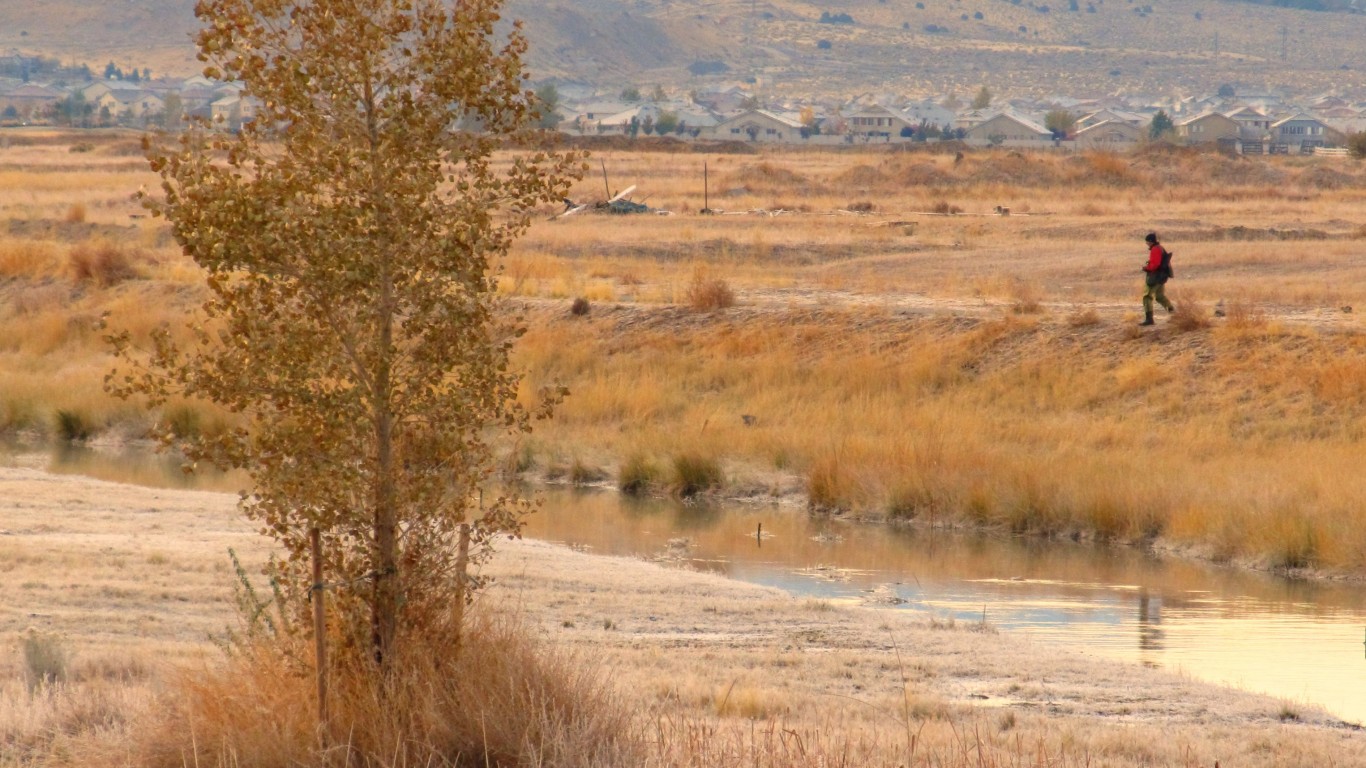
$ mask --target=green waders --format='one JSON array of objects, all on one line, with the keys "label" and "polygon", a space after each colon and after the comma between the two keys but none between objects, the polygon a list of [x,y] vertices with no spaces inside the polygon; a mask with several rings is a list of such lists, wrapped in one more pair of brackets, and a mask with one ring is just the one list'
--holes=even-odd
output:
[{"label": "green waders", "polygon": [[1174,307],[1165,294],[1163,282],[1158,282],[1150,275],[1147,279],[1147,286],[1143,298],[1145,318],[1143,325],[1153,325],[1153,303],[1154,299],[1169,312],[1173,311]]}]

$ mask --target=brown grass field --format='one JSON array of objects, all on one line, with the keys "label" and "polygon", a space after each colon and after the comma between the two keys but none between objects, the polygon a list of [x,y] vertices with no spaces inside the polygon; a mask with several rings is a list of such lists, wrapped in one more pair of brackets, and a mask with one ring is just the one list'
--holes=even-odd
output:
[{"label": "brown grass field", "polygon": [[[819,513],[884,518],[900,524],[985,527],[1023,534],[1131,542],[1254,567],[1359,578],[1366,570],[1366,483],[1360,473],[1366,381],[1365,167],[1341,157],[1238,159],[1151,146],[1133,155],[903,152],[601,153],[572,196],[583,203],[606,197],[599,160],[614,191],[635,184],[634,199],[673,215],[543,217],[502,266],[501,289],[531,327],[517,354],[529,388],[559,380],[572,392],[555,419],[521,444],[504,446],[507,474],[548,481],[622,484],[648,492],[801,499]],[[137,160],[136,135],[6,132],[0,158],[0,431],[18,439],[137,440],[162,418],[184,431],[221,429],[227,417],[201,404],[177,403],[156,414],[105,396],[100,381],[111,365],[97,322],[143,334],[160,323],[183,326],[198,301],[197,271],[130,197],[156,181]],[[1158,740],[1158,720],[1073,723],[1071,711],[1011,716],[1011,726],[940,691],[920,701],[889,720],[900,736],[821,718],[825,705],[794,705],[795,733],[817,734],[828,758],[845,737],[894,756],[912,722],[946,765],[1084,765],[1083,752],[1102,765],[1208,765],[1225,750],[1196,739]],[[718,700],[714,687],[732,684],[721,670],[666,696],[658,681],[627,686],[693,705],[656,719],[660,765],[730,765],[711,749],[764,749],[776,766],[817,763],[778,760],[787,692],[764,685],[770,663],[748,656],[733,663],[756,670]],[[1228,765],[1321,765],[1295,751],[1352,764],[1338,731],[1280,730],[1249,714],[1218,722],[1184,721],[1189,733],[1230,745],[1276,736]],[[157,629],[112,632],[106,644],[83,616],[66,631],[95,635],[81,655],[98,669],[80,678],[162,680],[145,659],[194,656],[203,634],[184,645]],[[171,538],[163,564],[200,575],[162,587],[167,599],[221,624],[222,600],[196,590],[224,588],[225,565]],[[1143,234],[1153,229],[1175,254],[1177,312],[1138,328]],[[4,744],[38,731],[37,750],[52,759],[55,710],[36,712],[11,690]],[[678,675],[668,644],[645,633],[631,642],[659,682]],[[557,630],[553,613],[533,613],[555,642],[593,646],[604,638]],[[86,564],[70,552],[32,563],[35,584],[53,569]],[[989,731],[995,762],[972,763],[966,753]],[[142,578],[107,588],[155,602]],[[912,689],[883,681],[876,696],[885,704]],[[710,637],[694,643],[700,668],[712,664]],[[146,687],[116,685],[101,696],[149,695]],[[728,707],[742,701],[756,720],[727,720]],[[16,634],[27,624],[19,607],[5,628]],[[153,552],[123,557],[140,570]],[[705,718],[695,708],[702,700],[719,701]],[[71,577],[76,594],[97,581]],[[703,162],[711,179],[704,216]],[[23,564],[20,547],[3,562]]]},{"label": "brown grass field", "polygon": [[[1343,158],[1238,159],[1153,147],[1131,156],[907,153],[799,152],[735,155],[605,152],[572,195],[581,202],[607,197],[599,168],[605,164],[613,191],[636,184],[635,199],[672,215],[580,215],[537,223],[502,266],[501,288],[531,328],[518,352],[530,389],[557,380],[573,393],[554,421],[523,443],[507,447],[507,472],[554,480],[624,480],[653,493],[680,487],[679,458],[713,468],[707,487],[725,496],[805,496],[816,509],[867,516],[1147,543],[1255,566],[1361,574],[1366,565],[1359,454],[1364,433],[1366,226],[1360,215],[1366,168]],[[186,431],[222,428],[223,416],[202,405],[178,403],[155,415],[104,395],[100,380],[111,365],[96,322],[141,334],[163,322],[182,326],[197,302],[196,270],[130,197],[154,178],[139,169],[133,136],[17,133],[0,155],[6,190],[0,200],[0,327],[0,432],[45,436],[138,439],[158,417]],[[1147,331],[1138,327],[1143,234],[1151,229],[1175,252],[1177,312]],[[703,163],[709,172],[712,215],[704,215]]]}]

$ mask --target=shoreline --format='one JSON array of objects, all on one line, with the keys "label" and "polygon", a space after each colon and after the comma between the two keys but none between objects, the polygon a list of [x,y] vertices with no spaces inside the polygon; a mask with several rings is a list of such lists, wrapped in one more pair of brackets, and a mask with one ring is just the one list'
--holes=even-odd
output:
[{"label": "shoreline", "polygon": [[[1011,739],[1089,755],[1107,765],[1188,764],[1273,765],[1366,762],[1366,741],[1356,727],[1313,707],[1196,681],[1182,674],[1063,652],[983,624],[929,620],[890,610],[795,597],[779,590],[634,559],[588,554],[536,540],[501,540],[483,573],[495,579],[481,600],[517,615],[549,645],[600,666],[623,695],[636,699],[642,712],[669,712],[732,729],[779,719],[786,727],[846,735],[896,732],[912,719],[950,750],[962,729],[979,729],[991,749],[1008,749]],[[4,636],[9,648],[28,626],[67,638],[79,663],[142,657],[177,666],[213,657],[206,634],[232,622],[231,575],[224,549],[233,546],[249,569],[264,559],[269,547],[235,511],[236,496],[224,493],[152,489],[13,467],[0,467],[0,550],[18,588],[4,611]]]},{"label": "shoreline", "polygon": [[[1333,583],[1366,584],[1366,573],[1307,567],[1289,568],[1248,557],[1222,558],[1214,556],[1208,543],[1186,543],[1164,538],[1131,540],[1118,538],[1105,539],[1083,530],[1054,534],[1009,531],[1003,527],[951,522],[954,518],[927,523],[924,518],[902,519],[850,510],[813,511],[808,495],[798,490],[801,478],[795,475],[775,480],[754,474],[740,474],[734,488],[702,492],[693,497],[705,501],[744,507],[773,506],[784,510],[822,516],[858,525],[876,525],[920,531],[945,531],[953,533],[981,533],[1044,542],[1068,541],[1094,547],[1117,547],[1183,559],[1212,566],[1265,574],[1294,581]],[[542,473],[533,477],[522,476],[519,480],[534,489],[542,488],[563,491],[586,490],[660,500],[680,498],[668,493],[625,494],[612,480],[580,483]],[[6,439],[25,450],[11,454],[11,460],[29,458],[22,465],[47,472],[47,468],[31,460],[59,446],[37,434],[20,432],[0,435],[0,446]],[[154,441],[105,435],[72,446],[97,453],[134,449],[155,457],[170,456],[156,452],[157,445]],[[775,494],[756,489],[783,487],[783,492]],[[108,479],[104,481],[118,483],[125,481]],[[222,491],[203,489],[210,493]]]}]

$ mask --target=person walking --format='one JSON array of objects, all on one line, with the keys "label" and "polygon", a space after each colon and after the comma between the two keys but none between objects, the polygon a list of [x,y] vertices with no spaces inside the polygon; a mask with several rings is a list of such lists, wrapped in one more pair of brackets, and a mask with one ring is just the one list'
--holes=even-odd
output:
[{"label": "person walking", "polygon": [[1154,326],[1153,313],[1153,305],[1154,299],[1170,313],[1175,308],[1165,295],[1164,285],[1171,276],[1170,263],[1170,256],[1160,243],[1156,233],[1148,233],[1145,238],[1149,251],[1148,261],[1144,266],[1146,290],[1143,297],[1144,319],[1140,326]]}]

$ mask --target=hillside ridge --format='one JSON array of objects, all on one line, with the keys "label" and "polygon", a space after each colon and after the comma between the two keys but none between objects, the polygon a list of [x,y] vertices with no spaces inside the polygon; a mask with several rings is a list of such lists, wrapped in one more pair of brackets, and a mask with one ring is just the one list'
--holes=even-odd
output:
[{"label": "hillside ridge", "polygon": [[[1366,15],[1351,10],[1361,0],[1293,0],[1304,8],[1281,7],[1288,0],[1151,0],[1140,5],[1112,0],[1064,0],[1055,4],[1021,0],[509,0],[505,16],[523,20],[532,45],[526,61],[534,78],[581,82],[608,89],[630,86],[696,88],[720,80],[748,81],[774,95],[845,95],[871,89],[913,94],[965,94],[983,84],[1004,95],[1040,96],[1058,93],[1083,97],[1131,93],[1209,92],[1227,83],[1245,90],[1277,89],[1298,95],[1331,91],[1366,98],[1366,79],[1356,73],[1360,41],[1366,38]],[[107,62],[181,76],[195,73],[193,0],[53,1],[36,4],[7,3],[0,11],[0,50],[42,54],[99,68]],[[697,77],[688,68],[701,63],[718,64],[716,73]]]}]

